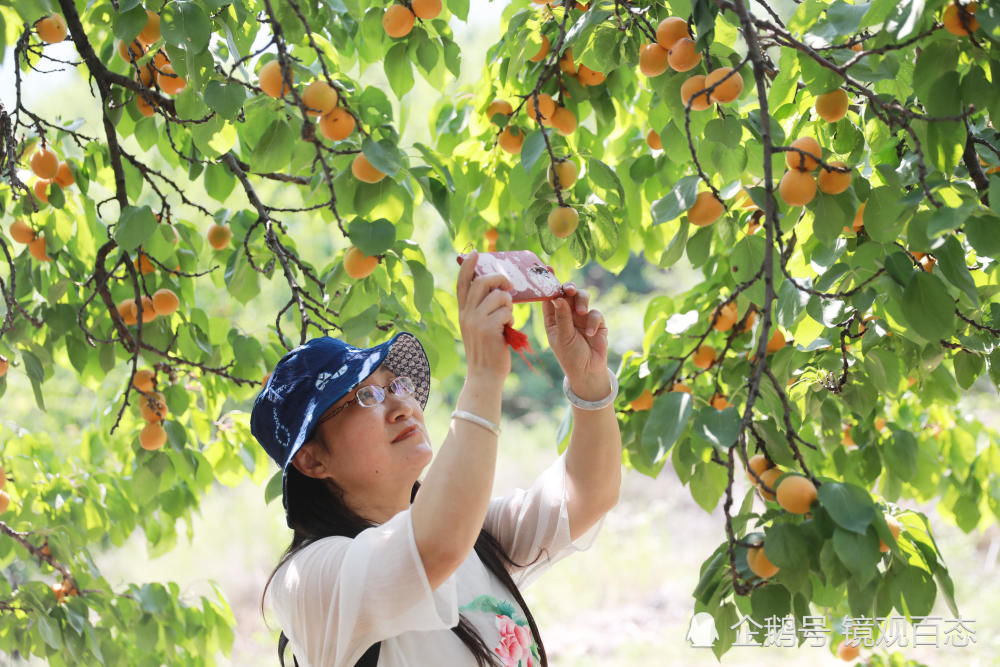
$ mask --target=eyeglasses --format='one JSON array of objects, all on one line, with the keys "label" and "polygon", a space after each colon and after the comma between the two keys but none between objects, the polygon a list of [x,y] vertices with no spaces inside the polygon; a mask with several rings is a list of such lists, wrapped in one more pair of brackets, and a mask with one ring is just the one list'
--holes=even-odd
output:
[{"label": "eyeglasses", "polygon": [[409,376],[397,376],[385,387],[377,385],[366,385],[359,388],[355,394],[355,398],[325,415],[318,421],[317,425],[330,419],[351,405],[355,403],[367,408],[380,404],[385,400],[386,388],[396,396],[403,397],[412,395],[415,391],[415,384]]}]

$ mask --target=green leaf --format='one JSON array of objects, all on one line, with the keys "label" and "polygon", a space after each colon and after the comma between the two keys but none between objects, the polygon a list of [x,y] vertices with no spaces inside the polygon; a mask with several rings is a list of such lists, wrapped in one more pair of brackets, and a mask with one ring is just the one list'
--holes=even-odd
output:
[{"label": "green leaf", "polygon": [[383,217],[372,222],[359,219],[352,221],[348,227],[348,235],[354,245],[366,255],[377,255],[385,252],[392,247],[396,239],[396,230],[394,225]]},{"label": "green leaf", "polygon": [[407,47],[405,43],[397,43],[390,48],[385,57],[384,64],[384,70],[391,87],[397,98],[401,98],[412,88],[414,81],[411,62],[407,54]]},{"label": "green leaf", "polygon": [[257,143],[249,160],[253,171],[264,173],[280,171],[287,167],[291,158],[296,138],[294,132],[289,124],[281,119],[276,119],[268,127]]},{"label": "green leaf", "polygon": [[955,303],[941,280],[935,276],[923,271],[914,271],[911,275],[902,295],[901,310],[907,322],[913,330],[928,341],[935,342],[941,339],[947,339],[955,332]]},{"label": "green leaf", "polygon": [[[991,256],[1000,255],[1000,217],[987,214],[982,214],[969,218],[964,228],[967,241],[979,255]],[[995,199],[991,199],[991,202],[1000,202],[1000,195]],[[995,182],[1000,182],[1000,179],[995,179]]]},{"label": "green leaf", "polygon": [[697,197],[700,178],[696,175],[690,175],[679,179],[668,195],[654,202],[651,211],[654,225],[674,220],[693,205]]},{"label": "green leaf", "polygon": [[810,558],[814,550],[814,546],[806,531],[799,525],[788,523],[776,523],[766,530],[765,549],[765,554],[769,560],[783,570],[802,569],[808,570]]},{"label": "green leaf", "polygon": [[974,304],[979,304],[979,298],[974,280],[966,264],[965,257],[965,252],[961,244],[955,236],[949,236],[944,244],[934,249],[934,254],[941,271],[951,284],[962,290]]},{"label": "green leaf", "polygon": [[985,368],[985,362],[981,356],[963,351],[959,351],[953,359],[956,379],[959,385],[964,389],[969,389]]},{"label": "green leaf", "polygon": [[203,95],[205,103],[213,110],[223,117],[229,120],[235,120],[246,99],[246,93],[244,87],[238,84],[225,83],[213,80],[206,85]]},{"label": "green leaf", "polygon": [[168,44],[185,49],[190,53],[195,55],[204,51],[208,46],[212,31],[212,22],[200,4],[193,2],[174,2],[166,5],[161,14],[160,28],[164,41]]},{"label": "green leaf", "polygon": [[878,538],[872,530],[860,534],[837,527],[834,531],[833,542],[835,552],[838,558],[852,574],[857,585],[863,586],[877,574],[877,565],[880,555]]},{"label": "green leaf", "polygon": [[204,175],[204,182],[207,193],[213,198],[220,202],[224,202],[234,188],[236,183],[236,179],[226,166],[214,162],[210,162],[205,166]]},{"label": "green leaf", "polygon": [[695,416],[693,427],[694,432],[709,442],[718,450],[726,450],[735,442],[740,430],[741,418],[738,410],[734,407],[729,407],[723,410],[718,410],[713,407],[709,406],[699,410]]},{"label": "green leaf", "polygon": [[112,33],[119,39],[125,41],[132,41],[145,26],[148,20],[148,17],[144,8],[140,5],[129,10],[116,14],[112,24]]},{"label": "green leaf", "polygon": [[243,252],[237,251],[230,254],[224,275],[224,279],[228,290],[239,302],[245,305],[258,295],[260,291],[258,274],[249,263]]},{"label": "green leaf", "polygon": [[818,499],[821,505],[830,515],[837,524],[848,531],[864,534],[875,515],[874,507],[868,491],[850,484],[836,482],[824,481],[818,490]]},{"label": "green leaf", "polygon": [[937,590],[932,575],[919,567],[911,566],[905,566],[891,580],[890,584],[895,606],[899,609],[906,608],[909,614],[916,616],[927,616],[933,608]]},{"label": "green leaf", "polygon": [[901,480],[911,480],[917,473],[917,463],[919,451],[919,445],[911,432],[904,430],[893,428],[892,435],[885,444],[882,452],[885,463],[885,467]]},{"label": "green leaf", "polygon": [[391,142],[384,139],[378,142],[373,141],[370,137],[366,137],[362,144],[362,149],[365,156],[374,167],[391,177],[395,177],[401,166],[401,160],[402,156],[398,148]]},{"label": "green leaf", "polygon": [[697,464],[689,485],[692,497],[699,506],[708,513],[712,513],[718,504],[726,488],[727,482],[727,473],[725,468],[712,462],[702,462]]},{"label": "green leaf", "polygon": [[270,504],[274,499],[278,498],[282,495],[283,475],[282,471],[278,469],[272,476],[268,482],[265,489],[265,504]]},{"label": "green leaf", "polygon": [[434,281],[433,276],[422,262],[415,260],[408,260],[407,263],[413,277],[414,283],[414,303],[417,310],[422,313],[428,312],[433,297]]},{"label": "green leaf", "polygon": [[63,648],[63,644],[60,624],[57,620],[44,613],[36,615],[39,631],[44,641],[53,649],[58,651]]},{"label": "green leaf", "polygon": [[529,133],[525,139],[520,155],[521,164],[526,172],[530,172],[532,168],[542,154],[546,150],[545,143],[544,130],[540,129]]},{"label": "green leaf", "polygon": [[884,243],[891,243],[899,237],[904,219],[902,215],[904,208],[900,201],[902,193],[898,189],[888,186],[880,186],[872,191],[867,202],[863,216],[864,229],[872,239]]},{"label": "green leaf", "polygon": [[158,224],[152,210],[147,206],[138,207],[127,206],[122,212],[114,231],[114,241],[124,250],[131,253],[148,239],[156,229]]},{"label": "green leaf", "polygon": [[666,455],[685,429],[691,416],[693,401],[691,395],[685,392],[667,392],[656,397],[642,433],[641,445],[651,462],[658,463]]}]

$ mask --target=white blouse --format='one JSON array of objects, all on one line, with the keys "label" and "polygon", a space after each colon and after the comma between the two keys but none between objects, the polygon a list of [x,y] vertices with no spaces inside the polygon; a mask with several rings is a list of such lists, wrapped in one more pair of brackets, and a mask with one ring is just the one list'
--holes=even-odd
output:
[{"label": "white blouse", "polygon": [[[477,665],[470,651],[450,629],[459,623],[459,612],[470,621],[505,667],[538,667],[537,649],[521,608],[497,578],[483,565],[474,550],[457,570],[436,589],[431,590],[415,542],[409,508],[383,524],[364,530],[355,539],[339,536],[322,538],[297,553],[277,570],[266,597],[301,667],[353,667],[373,642],[382,641],[378,665],[385,667],[423,667],[434,664],[459,667]],[[565,453],[540,474],[528,490],[518,489],[491,501],[483,524],[517,563],[532,563],[543,549],[548,553],[526,567],[511,569],[513,579],[521,590],[550,566],[572,552],[588,550],[599,532],[603,518],[575,541],[571,541],[566,500]]]}]

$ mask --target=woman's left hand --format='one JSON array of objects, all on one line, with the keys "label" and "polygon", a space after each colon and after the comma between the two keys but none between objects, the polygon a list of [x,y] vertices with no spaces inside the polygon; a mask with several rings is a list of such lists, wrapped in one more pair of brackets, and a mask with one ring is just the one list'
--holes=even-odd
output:
[{"label": "woman's left hand", "polygon": [[603,315],[597,310],[588,308],[590,295],[585,290],[579,289],[570,282],[563,284],[565,295],[542,303],[545,327],[549,343],[563,371],[572,384],[608,383],[607,366],[608,332]]}]

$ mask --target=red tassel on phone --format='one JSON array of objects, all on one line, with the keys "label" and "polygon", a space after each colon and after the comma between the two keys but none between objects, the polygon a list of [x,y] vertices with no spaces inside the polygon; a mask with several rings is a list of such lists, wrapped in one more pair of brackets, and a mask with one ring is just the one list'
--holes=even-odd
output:
[{"label": "red tassel on phone", "polygon": [[513,350],[517,352],[532,371],[541,376],[541,375],[532,365],[525,355],[523,350],[527,350],[528,354],[536,354],[531,347],[529,340],[526,334],[513,328],[509,324],[505,324],[504,329],[504,338]]}]

